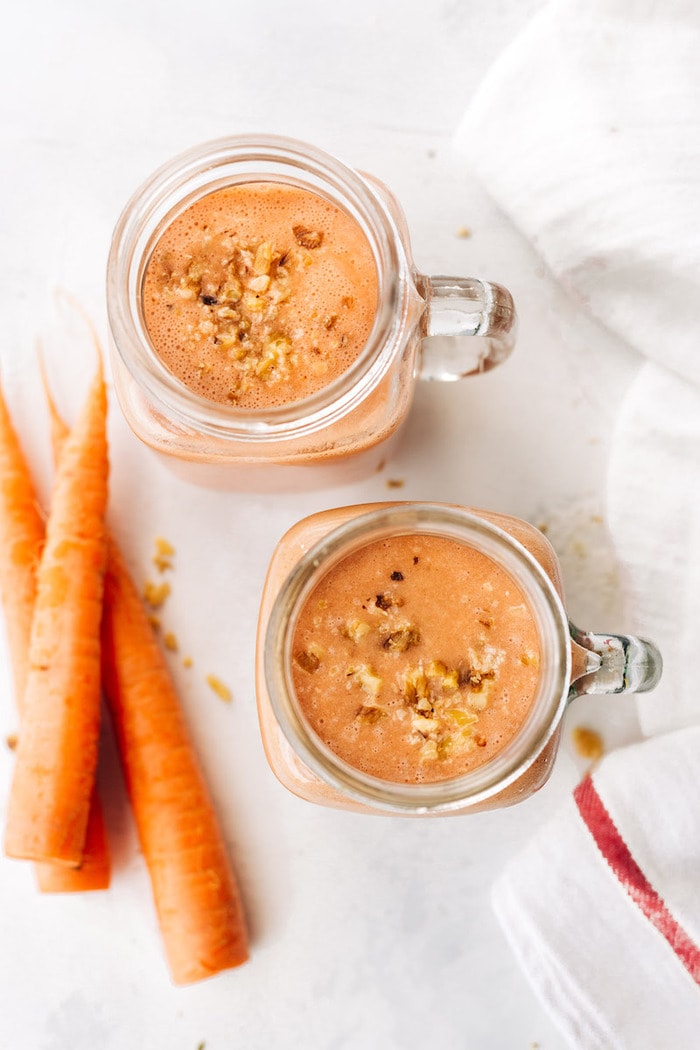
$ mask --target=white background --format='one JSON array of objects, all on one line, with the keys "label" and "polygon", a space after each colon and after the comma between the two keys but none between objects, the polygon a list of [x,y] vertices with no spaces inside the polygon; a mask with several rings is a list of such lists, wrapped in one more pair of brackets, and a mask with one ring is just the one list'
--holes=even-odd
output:
[{"label": "white background", "polygon": [[[139,582],[150,575],[154,538],[165,535],[177,549],[172,595],[162,617],[183,646],[171,664],[239,872],[253,939],[250,964],[190,989],[175,989],[168,980],[150,894],[107,730],[102,773],[114,859],[112,889],[83,899],[40,897],[27,866],[0,857],[0,1047],[15,1050],[195,1050],[202,1041],[208,1050],[403,1050],[560,1049],[564,1045],[520,974],[489,905],[489,886],[510,857],[557,807],[586,767],[570,746],[570,728],[579,723],[600,727],[608,746],[635,738],[636,726],[629,701],[580,700],[572,707],[555,776],[539,795],[514,810],[427,822],[365,817],[312,807],[285,793],[267,767],[258,734],[253,685],[253,644],[258,600],[269,556],[282,532],[300,517],[325,507],[390,497],[447,500],[510,512],[547,527],[562,559],[570,612],[587,628],[618,630],[626,626],[620,587],[603,520],[607,454],[616,408],[635,368],[552,283],[538,258],[468,176],[468,158],[456,156],[451,139],[484,71],[539,5],[538,0],[337,2],[249,3],[114,0],[110,5],[33,0],[6,10],[0,43],[2,249],[0,362],[5,390],[44,499],[50,486],[48,436],[35,359],[35,339],[43,339],[60,406],[70,418],[79,405],[94,360],[81,325],[56,307],[55,290],[65,287],[87,307],[106,343],[104,272],[111,230],[127,197],[154,168],[182,149],[219,135],[260,130],[304,138],[383,178],[406,208],[417,264],[427,272],[477,275],[503,282],[515,295],[521,318],[519,347],[509,363],[492,374],[453,385],[421,385],[400,451],[383,472],[359,485],[290,497],[207,493],[179,483],[129,432],[112,398],[112,523]],[[4,648],[0,673],[0,732],[3,738],[16,724]],[[203,677],[211,671],[230,685],[235,697],[228,707],[209,690]],[[0,806],[4,811],[13,759],[0,741]],[[400,492],[386,488],[389,477],[406,482]]]}]

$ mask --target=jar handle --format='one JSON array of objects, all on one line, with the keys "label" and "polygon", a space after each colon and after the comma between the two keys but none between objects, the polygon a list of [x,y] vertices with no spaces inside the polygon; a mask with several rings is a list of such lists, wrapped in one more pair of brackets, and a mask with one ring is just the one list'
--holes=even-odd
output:
[{"label": "jar handle", "polygon": [[646,692],[655,688],[660,679],[663,667],[661,653],[653,643],[635,636],[606,634],[598,634],[580,630],[569,620],[569,629],[572,640],[587,652],[587,659],[581,673],[571,684],[569,698],[587,694],[609,694]]},{"label": "jar handle", "polygon": [[513,350],[518,319],[512,297],[505,287],[475,278],[417,275],[416,286],[427,305],[421,319],[422,352],[418,368],[419,379],[450,381],[490,370],[505,360]]}]

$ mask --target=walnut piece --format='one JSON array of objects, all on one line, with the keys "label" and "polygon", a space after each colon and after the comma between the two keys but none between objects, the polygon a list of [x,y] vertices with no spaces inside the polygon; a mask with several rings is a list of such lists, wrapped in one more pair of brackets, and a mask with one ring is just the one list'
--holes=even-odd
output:
[{"label": "walnut piece", "polygon": [[376,675],[372,669],[367,665],[360,665],[357,667],[349,669],[346,677],[352,677],[355,681],[370,697],[375,698],[379,695],[382,685],[382,679]]},{"label": "walnut piece", "polygon": [[370,725],[374,725],[386,716],[387,712],[379,706],[368,702],[362,705],[358,710],[356,717],[361,721]]},{"label": "walnut piece", "polygon": [[300,668],[310,674],[314,673],[320,665],[320,661],[319,657],[316,653],[305,650],[297,652],[294,656],[294,660]]},{"label": "walnut piece", "polygon": [[359,619],[355,619],[347,622],[341,630],[344,635],[356,644],[358,644],[362,638],[372,630],[371,625],[365,621]]},{"label": "walnut piece", "polygon": [[410,623],[399,627],[391,631],[387,634],[382,643],[382,647],[387,650],[403,653],[420,642],[420,632],[418,628]]},{"label": "walnut piece", "polygon": [[313,250],[319,248],[323,241],[323,232],[310,229],[299,224],[292,228],[295,239],[300,246],[309,250]]}]

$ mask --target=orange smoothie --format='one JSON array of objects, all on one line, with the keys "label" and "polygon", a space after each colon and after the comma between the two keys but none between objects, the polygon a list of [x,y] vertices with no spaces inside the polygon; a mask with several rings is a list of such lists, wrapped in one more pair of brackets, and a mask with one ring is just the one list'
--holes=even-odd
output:
[{"label": "orange smoothie", "polygon": [[344,210],[316,193],[283,183],[260,181],[229,186],[210,193],[193,203],[165,229],[153,250],[145,272],[142,295],[144,321],[153,348],[167,367],[192,391],[212,401],[248,409],[265,409],[290,404],[318,392],[347,370],[362,351],[371,332],[378,303],[378,276],[371,247],[359,224]]},{"label": "orange smoothie", "polygon": [[429,783],[460,776],[493,759],[517,734],[532,707],[539,680],[540,649],[537,626],[523,594],[510,575],[483,553],[452,539],[418,533],[372,542],[342,559],[317,584],[298,615],[292,646],[292,674],[297,701],[315,734],[345,762],[371,776],[398,783]]}]

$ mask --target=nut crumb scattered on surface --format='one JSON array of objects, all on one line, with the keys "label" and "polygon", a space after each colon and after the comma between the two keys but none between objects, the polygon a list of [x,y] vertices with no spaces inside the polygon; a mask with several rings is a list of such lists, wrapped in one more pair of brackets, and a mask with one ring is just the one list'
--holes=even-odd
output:
[{"label": "nut crumb scattered on surface", "polygon": [[230,689],[216,676],[212,674],[206,675],[206,682],[212,690],[220,699],[226,703],[230,703],[232,700],[232,694]]},{"label": "nut crumb scattered on surface", "polygon": [[11,733],[6,735],[5,741],[7,748],[11,751],[15,751],[17,747],[18,743],[18,737],[16,733]]},{"label": "nut crumb scattered on surface", "polygon": [[187,657],[184,657],[182,662],[184,667],[188,669],[192,667],[193,663],[193,659],[189,656],[185,656]]},{"label": "nut crumb scattered on surface", "polygon": [[572,730],[572,739],[575,750],[579,756],[592,762],[600,760],[604,753],[604,745],[601,735],[596,731],[586,727],[578,726]]},{"label": "nut crumb scattered on surface", "polygon": [[460,226],[456,232],[456,236],[461,239],[467,239],[471,237],[472,233],[471,229],[465,226]]},{"label": "nut crumb scattered on surface", "polygon": [[151,581],[146,581],[143,590],[143,596],[147,604],[153,609],[157,609],[162,606],[171,592],[170,584],[164,582],[156,584]]},{"label": "nut crumb scattered on surface", "polygon": [[167,632],[163,638],[163,643],[166,649],[170,651],[176,652],[179,648],[177,638],[173,632]]},{"label": "nut crumb scattered on surface", "polygon": [[155,615],[149,615],[148,620],[154,632],[160,631],[161,627],[161,622],[159,617]]},{"label": "nut crumb scattered on surface", "polygon": [[172,559],[175,553],[174,547],[166,540],[162,537],[157,537],[155,541],[155,546],[156,550],[152,560],[157,569],[160,573],[173,568]]},{"label": "nut crumb scattered on surface", "polygon": [[390,489],[399,489],[404,487],[405,482],[403,479],[395,478],[390,478],[386,480],[386,487]]}]

